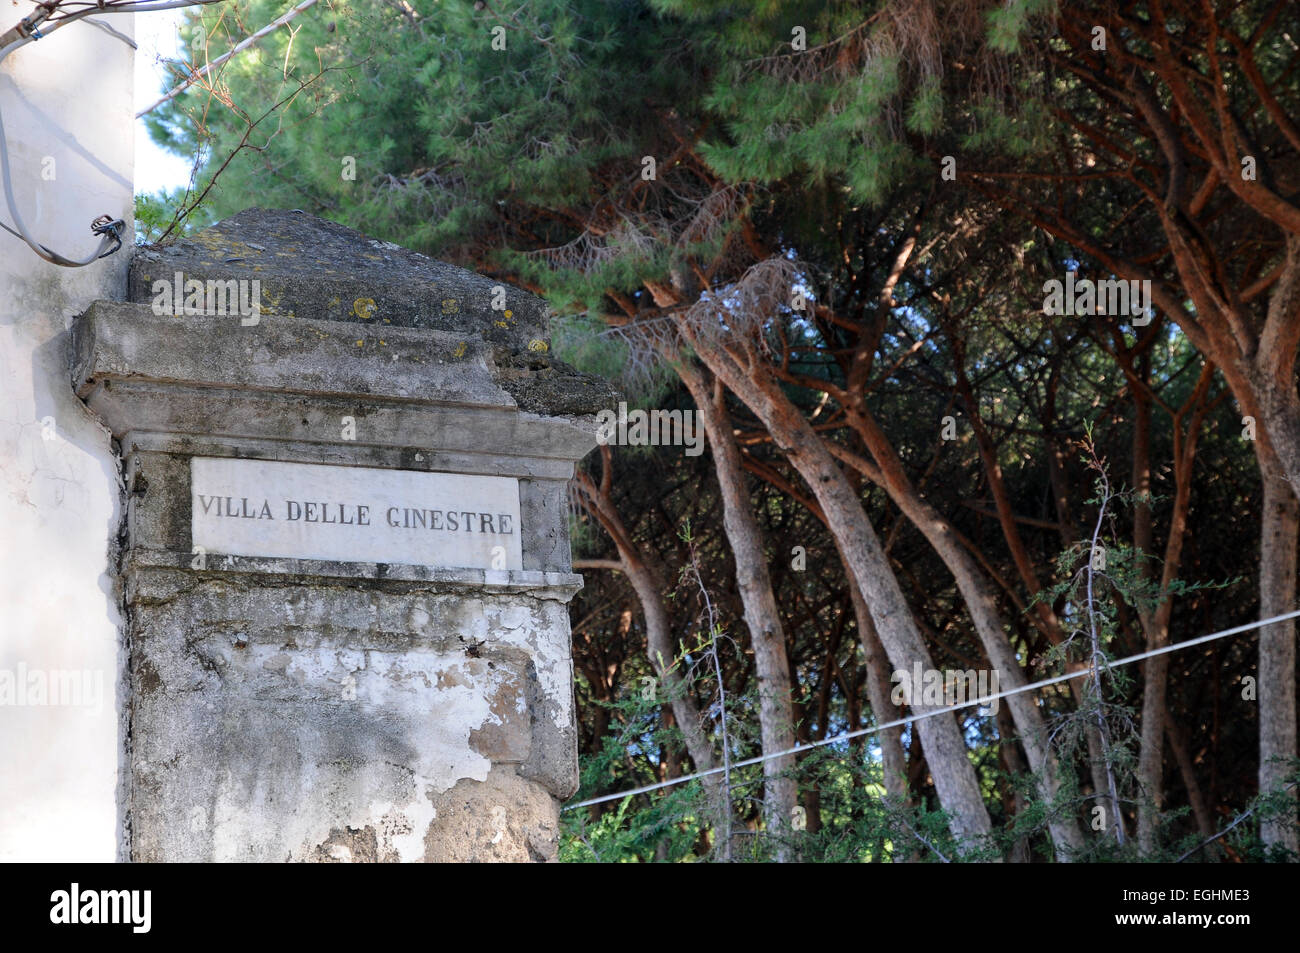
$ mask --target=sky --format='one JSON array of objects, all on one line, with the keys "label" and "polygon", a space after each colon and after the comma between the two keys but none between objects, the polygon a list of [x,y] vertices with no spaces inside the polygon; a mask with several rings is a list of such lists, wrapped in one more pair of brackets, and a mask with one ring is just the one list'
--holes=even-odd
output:
[{"label": "sky", "polygon": [[[135,36],[138,47],[135,59],[135,110],[140,110],[155,101],[170,83],[170,77],[160,60],[177,58],[180,46],[178,29],[183,13],[181,9],[135,14]],[[152,142],[142,119],[137,119],[135,134],[135,192],[138,194],[187,184],[190,173],[190,162],[163,149]]]}]

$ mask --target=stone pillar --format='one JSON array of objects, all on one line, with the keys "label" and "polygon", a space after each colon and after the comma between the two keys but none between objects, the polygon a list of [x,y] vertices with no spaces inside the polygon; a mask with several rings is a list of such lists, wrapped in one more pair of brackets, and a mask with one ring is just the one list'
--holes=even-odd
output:
[{"label": "stone pillar", "polygon": [[119,567],[129,681],[126,817],[130,859],[142,861],[269,861],[550,860],[556,855],[559,803],[576,789],[576,747],[567,602],[582,584],[570,567],[566,487],[576,461],[595,445],[593,413],[610,402],[609,386],[549,358],[545,305],[529,294],[302,213],[251,209],[173,246],[138,251],[131,268],[127,303],[96,302],[74,327],[73,386],[114,435],[128,492]]}]

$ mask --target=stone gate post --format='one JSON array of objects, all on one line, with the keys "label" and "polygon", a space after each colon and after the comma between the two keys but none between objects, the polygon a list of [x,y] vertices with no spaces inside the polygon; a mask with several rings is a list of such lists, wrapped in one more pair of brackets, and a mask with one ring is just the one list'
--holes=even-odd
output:
[{"label": "stone gate post", "polygon": [[96,302],[73,328],[73,387],[113,434],[127,493],[117,555],[129,685],[123,795],[129,859],[141,861],[269,861],[550,860],[556,856],[559,803],[577,787],[568,601],[582,584],[570,567],[566,485],[576,462],[595,445],[593,413],[610,402],[610,386],[551,359],[544,303],[522,291],[299,212],[250,209],[173,246],[136,252],[126,303]]}]

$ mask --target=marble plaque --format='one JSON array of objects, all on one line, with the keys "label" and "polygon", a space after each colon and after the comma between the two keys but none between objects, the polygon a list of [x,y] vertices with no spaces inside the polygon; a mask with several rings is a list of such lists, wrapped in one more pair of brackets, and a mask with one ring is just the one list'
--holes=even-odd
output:
[{"label": "marble plaque", "polygon": [[240,459],[195,457],[191,459],[192,543],[204,553],[422,565],[441,568],[522,569],[519,484],[516,478]]}]

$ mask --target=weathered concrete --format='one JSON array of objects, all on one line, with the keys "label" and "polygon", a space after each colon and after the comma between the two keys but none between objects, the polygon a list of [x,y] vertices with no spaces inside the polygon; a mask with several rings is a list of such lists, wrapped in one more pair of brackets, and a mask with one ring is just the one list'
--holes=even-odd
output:
[{"label": "weathered concrete", "polygon": [[[142,560],[127,565],[133,637],[132,854],[136,860],[311,860],[330,845],[336,829],[373,833],[381,859],[429,859],[442,838],[428,836],[437,816],[438,797],[465,781],[485,782],[491,772],[514,774],[516,786],[536,791],[525,817],[504,801],[505,827],[553,857],[557,799],[569,795],[577,783],[566,601],[577,586],[568,575],[511,573],[502,583],[404,582],[351,577],[347,563],[327,577],[323,567],[283,573],[267,559],[255,566],[168,569]],[[468,835],[444,821],[439,829],[460,845]],[[498,854],[487,840],[479,845],[485,858]],[[532,763],[533,750],[550,755]],[[536,832],[545,821],[550,840]]]},{"label": "weathered concrete", "polygon": [[[550,357],[545,302],[516,288],[301,212],[251,208],[191,237],[168,246],[138,249],[130,269],[128,297],[132,302],[152,302],[154,281],[172,280],[176,272],[200,281],[259,280],[263,315],[365,325],[362,348],[394,348],[406,340],[396,329],[411,328],[441,332],[424,338],[431,343],[423,366],[449,365],[457,374],[494,356],[493,377],[521,409],[544,414],[590,414],[617,401],[617,394],[605,379],[580,373]],[[310,325],[295,325],[292,333],[312,333]]]},{"label": "weathered concrete", "polygon": [[[511,287],[502,314],[499,284],[299,213],[251,210],[174,248],[140,252],[132,266],[131,304],[96,303],[76,324],[73,385],[119,443],[128,493],[121,572],[131,688],[128,811],[131,857],[138,860],[544,860],[555,858],[559,801],[576,789],[576,753],[567,603],[582,581],[570,571],[566,485],[575,462],[595,444],[593,412],[608,404],[609,386],[548,359],[544,305]],[[193,553],[189,459],[197,455],[519,477],[523,569],[507,571]],[[178,270],[187,279],[259,279],[274,308],[249,325],[237,315],[157,316],[149,305],[156,276],[170,281]]]}]

